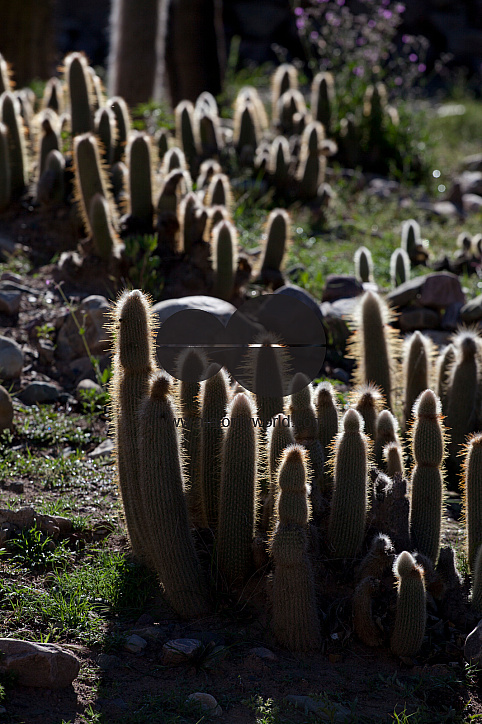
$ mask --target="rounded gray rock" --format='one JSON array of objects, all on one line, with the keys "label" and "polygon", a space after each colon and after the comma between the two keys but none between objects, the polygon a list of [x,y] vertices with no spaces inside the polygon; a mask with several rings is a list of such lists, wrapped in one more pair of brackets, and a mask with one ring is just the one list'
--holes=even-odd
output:
[{"label": "rounded gray rock", "polygon": [[32,382],[20,393],[19,398],[25,405],[33,405],[37,403],[51,403],[57,401],[59,394],[59,390],[55,385],[45,382]]},{"label": "rounded gray rock", "polygon": [[0,377],[6,379],[18,378],[21,374],[24,361],[24,356],[20,347],[15,341],[3,336],[0,336]]}]

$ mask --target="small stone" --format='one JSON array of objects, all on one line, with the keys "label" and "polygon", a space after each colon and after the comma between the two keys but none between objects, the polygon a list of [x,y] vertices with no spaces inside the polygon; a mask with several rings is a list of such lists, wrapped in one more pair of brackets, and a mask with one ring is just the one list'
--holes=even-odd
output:
[{"label": "small stone", "polygon": [[185,663],[194,657],[198,653],[202,646],[201,640],[193,639],[173,639],[164,644],[162,651],[163,657],[163,663],[166,665],[177,665]]},{"label": "small stone", "polygon": [[137,619],[136,624],[137,627],[148,626],[150,626],[154,624],[154,619],[150,614],[144,613]]},{"label": "small stone", "polygon": [[18,291],[11,291],[0,289],[0,312],[8,315],[13,316],[18,314],[20,309],[20,303],[22,296],[22,292]]},{"label": "small stone", "polygon": [[482,152],[477,154],[469,155],[463,159],[462,164],[465,170],[474,172],[478,171],[482,171]]},{"label": "small stone", "polygon": [[465,304],[465,296],[462,290],[459,278],[456,275],[449,272],[430,273],[424,277],[424,283],[421,290],[420,299],[420,305],[437,309],[445,309],[450,305],[456,303]]},{"label": "small stone", "polygon": [[454,302],[447,306],[444,313],[441,321],[441,325],[442,329],[449,331],[455,331],[458,326],[460,322],[460,314],[461,310],[464,305],[460,302]]},{"label": "small stone", "polygon": [[355,276],[338,274],[331,274],[327,276],[322,299],[323,302],[333,302],[339,299],[352,298],[363,294],[363,287],[360,281]]},{"label": "small stone", "polygon": [[482,209],[482,196],[475,194],[467,193],[462,195],[463,208],[466,213],[479,213]]},{"label": "small stone", "polygon": [[139,653],[143,651],[147,645],[147,641],[141,637],[135,634],[131,634],[122,648],[131,653]]},{"label": "small stone", "polygon": [[0,430],[11,429],[13,424],[13,405],[11,397],[8,391],[0,384]]},{"label": "small stone", "polygon": [[55,524],[59,529],[60,537],[62,538],[66,537],[70,535],[73,529],[73,523],[70,519],[60,516],[53,516],[53,520]]},{"label": "small stone", "polygon": [[474,630],[469,633],[465,640],[464,647],[464,658],[468,663],[477,664],[482,663],[482,619],[481,619]]},{"label": "small stone", "polygon": [[463,194],[471,194],[482,195],[482,171],[464,171],[458,178]]},{"label": "small stone", "polygon": [[6,379],[18,378],[22,371],[24,360],[24,355],[19,345],[13,340],[3,336],[0,336],[0,377]]},{"label": "small stone", "polygon": [[83,396],[82,393],[85,392],[94,392],[99,395],[104,392],[103,388],[97,383],[90,379],[83,379],[78,382],[76,389],[76,399],[81,400]]},{"label": "small stone", "polygon": [[80,667],[80,662],[73,654],[54,644],[43,644],[8,638],[0,638],[0,651],[3,655],[0,659],[0,672],[12,672],[16,674],[16,683],[25,686],[41,687],[54,689],[69,686],[79,673]]},{"label": "small stone", "polygon": [[92,451],[88,455],[88,457],[93,459],[98,458],[104,456],[109,456],[113,453],[114,449],[114,439],[108,438],[102,442]]},{"label": "small stone", "polygon": [[164,637],[165,633],[159,626],[146,626],[132,629],[131,633],[136,635],[148,641],[159,641]]},{"label": "small stone", "polygon": [[349,709],[333,702],[327,703],[318,702],[308,696],[303,696],[289,695],[285,697],[285,701],[302,710],[307,714],[310,713],[316,714],[318,721],[322,722],[326,721],[331,722],[345,722],[350,715]]},{"label": "small stone", "polygon": [[102,670],[107,671],[115,668],[122,665],[122,662],[120,658],[114,655],[100,654],[97,658],[97,664]]},{"label": "small stone", "polygon": [[270,650],[266,648],[262,647],[257,647],[250,649],[249,653],[261,659],[269,661],[277,661],[278,657]]},{"label": "small stone", "polygon": [[19,397],[24,404],[29,405],[48,403],[54,402],[58,399],[59,393],[59,389],[53,384],[46,382],[32,382],[20,393]]},{"label": "small stone", "polygon": [[470,300],[461,308],[460,313],[461,320],[465,323],[469,323],[478,321],[482,319],[482,294]]},{"label": "small stone", "polygon": [[37,344],[38,348],[39,360],[42,364],[51,364],[54,359],[55,348],[53,343],[49,340],[43,339],[39,339]]},{"label": "small stone", "polygon": [[223,712],[216,699],[212,695],[202,692],[195,692],[187,697],[187,702],[196,702],[200,707],[202,711],[208,712],[215,716],[221,716]]}]

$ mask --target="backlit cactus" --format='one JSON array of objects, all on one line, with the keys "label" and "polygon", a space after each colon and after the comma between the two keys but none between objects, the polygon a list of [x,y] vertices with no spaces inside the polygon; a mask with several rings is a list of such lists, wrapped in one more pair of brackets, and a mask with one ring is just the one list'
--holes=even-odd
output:
[{"label": "backlit cactus", "polygon": [[112,110],[106,106],[97,110],[94,119],[95,132],[101,145],[101,152],[104,160],[107,165],[111,165],[114,155],[114,151],[116,140],[116,119]]},{"label": "backlit cactus", "polygon": [[475,430],[479,422],[480,408],[480,394],[479,387],[481,374],[480,353],[480,338],[473,332],[466,330],[457,334],[453,340],[455,351],[455,359],[449,373],[447,392],[446,415],[446,423],[450,431],[449,453],[452,459],[456,459],[457,453],[469,434]]},{"label": "backlit cactus", "polygon": [[129,136],[126,152],[129,175],[129,206],[132,219],[136,219],[143,229],[149,231],[152,227],[153,217],[151,162],[151,152],[150,137],[146,134],[135,132]]},{"label": "backlit cactus", "polygon": [[404,283],[410,279],[411,266],[410,265],[410,259],[404,248],[397,248],[392,254],[390,260],[390,276],[392,287],[396,287]]},{"label": "backlit cactus", "polygon": [[2,123],[0,123],[0,212],[6,209],[10,201],[11,195],[11,179],[10,162],[8,144],[8,131],[6,126]]},{"label": "backlit cactus", "polygon": [[420,649],[425,632],[426,622],[426,596],[423,569],[417,565],[410,552],[404,551],[397,558],[394,565],[394,572],[398,580],[396,616],[394,627],[390,642],[391,649],[395,655],[408,657],[416,655]]},{"label": "backlit cactus", "polygon": [[65,78],[69,93],[72,135],[75,136],[93,131],[94,127],[92,109],[91,104],[93,92],[92,79],[88,69],[88,64],[85,56],[81,53],[74,52],[68,55],[65,60]]},{"label": "backlit cactus", "polygon": [[311,88],[311,111],[314,119],[322,123],[325,129],[327,134],[330,134],[331,128],[335,96],[334,79],[332,74],[328,72],[320,72],[314,77]]},{"label": "backlit cactus", "polygon": [[290,217],[287,211],[283,209],[275,209],[270,214],[268,218],[266,234],[266,241],[261,268],[261,279],[266,283],[274,284],[275,287],[283,283],[281,271],[284,256],[290,237]]},{"label": "backlit cactus", "polygon": [[100,194],[95,194],[90,202],[89,219],[89,223],[91,230],[95,254],[103,261],[108,262],[119,256],[121,243],[114,229],[111,221],[109,204],[105,198]]},{"label": "backlit cactus", "polygon": [[410,260],[416,259],[417,249],[421,242],[421,232],[420,225],[413,218],[404,222],[402,226],[401,239],[401,247],[407,254]]},{"label": "backlit cactus", "polygon": [[411,417],[413,405],[418,397],[423,391],[431,386],[432,378],[432,363],[433,351],[431,339],[417,331],[405,339],[403,350],[403,371],[404,393],[404,403],[403,416],[405,425]]},{"label": "backlit cactus", "polygon": [[235,275],[237,264],[237,234],[235,226],[226,220],[214,226],[212,243],[213,257],[213,270],[214,276],[213,293],[218,297],[225,300],[229,300],[233,296]]},{"label": "backlit cactus", "polygon": [[373,259],[370,250],[366,247],[362,246],[357,249],[354,256],[355,270],[355,275],[360,281],[365,283],[369,282],[373,282]]},{"label": "backlit cactus", "polygon": [[284,450],[295,443],[290,419],[286,416],[280,413],[273,418],[272,423],[267,429],[268,462],[269,490],[263,513],[263,528],[266,530],[272,530],[275,525],[276,519],[274,515],[275,511],[275,504],[279,493],[278,480],[278,471]]},{"label": "backlit cactus", "polygon": [[298,88],[298,75],[296,69],[293,65],[285,63],[278,66],[271,80],[271,98],[272,118],[274,123],[278,122],[279,114],[279,100],[284,93],[289,90]]},{"label": "backlit cactus", "polygon": [[468,567],[473,571],[477,552],[482,544],[482,434],[477,434],[470,438],[467,444],[464,468],[464,515],[466,530]]},{"label": "backlit cactus", "polygon": [[194,105],[189,101],[183,101],[176,106],[175,111],[176,141],[182,149],[189,164],[191,166],[196,156],[197,152],[194,134]]},{"label": "backlit cactus", "polygon": [[382,642],[382,632],[375,622],[372,611],[372,599],[380,590],[380,581],[373,577],[365,577],[360,582],[355,589],[352,600],[353,626],[356,634],[361,641],[368,646],[373,647],[381,646]]},{"label": "backlit cactus", "polygon": [[378,416],[376,429],[374,453],[376,463],[378,467],[382,466],[383,456],[383,452],[386,446],[390,443],[395,443],[400,446],[400,441],[398,435],[398,420],[387,410],[382,410]]},{"label": "backlit cactus", "polygon": [[114,148],[112,162],[116,163],[124,160],[125,148],[130,131],[131,123],[128,109],[124,99],[118,96],[114,96],[108,100],[106,105],[111,109],[114,114],[116,122],[116,140]]},{"label": "backlit cactus", "polygon": [[375,442],[378,416],[383,406],[383,398],[378,388],[372,384],[365,384],[354,387],[349,396],[350,406],[357,410],[364,420],[364,430],[371,440]]},{"label": "backlit cactus", "polygon": [[16,197],[20,196],[26,188],[28,181],[28,157],[23,120],[21,116],[18,102],[13,93],[6,91],[0,97],[0,122],[7,128],[10,170],[10,182],[11,194]]},{"label": "backlit cactus", "polygon": [[443,413],[446,414],[447,400],[447,395],[449,384],[450,373],[455,360],[455,346],[451,343],[445,347],[437,359],[436,364],[436,392],[441,401]]}]

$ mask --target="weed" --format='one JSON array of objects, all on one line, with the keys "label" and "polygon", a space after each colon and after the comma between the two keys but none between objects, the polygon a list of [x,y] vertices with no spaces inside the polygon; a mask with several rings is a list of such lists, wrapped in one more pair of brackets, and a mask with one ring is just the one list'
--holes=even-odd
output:
[{"label": "weed", "polygon": [[27,570],[34,571],[40,569],[60,567],[64,565],[71,557],[71,553],[62,542],[57,546],[50,536],[46,536],[37,528],[23,529],[15,538],[9,540],[6,545],[5,549],[0,550],[0,555],[8,555],[11,563]]}]

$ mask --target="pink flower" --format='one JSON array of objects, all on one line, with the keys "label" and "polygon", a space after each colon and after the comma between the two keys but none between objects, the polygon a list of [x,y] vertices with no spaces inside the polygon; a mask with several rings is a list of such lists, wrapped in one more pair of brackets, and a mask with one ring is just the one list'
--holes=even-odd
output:
[{"label": "pink flower", "polygon": [[418,71],[421,73],[425,72],[426,68],[426,65],[422,63],[421,62],[418,66]]},{"label": "pink flower", "polygon": [[296,7],[294,13],[295,11],[295,15],[300,16],[302,16],[304,14],[304,10],[300,7]]},{"label": "pink flower", "polygon": [[409,60],[412,62],[416,62],[418,60],[418,56],[414,53],[411,53],[409,56]]},{"label": "pink flower", "polygon": [[398,86],[402,85],[403,81],[401,77],[396,77],[394,83]]}]

